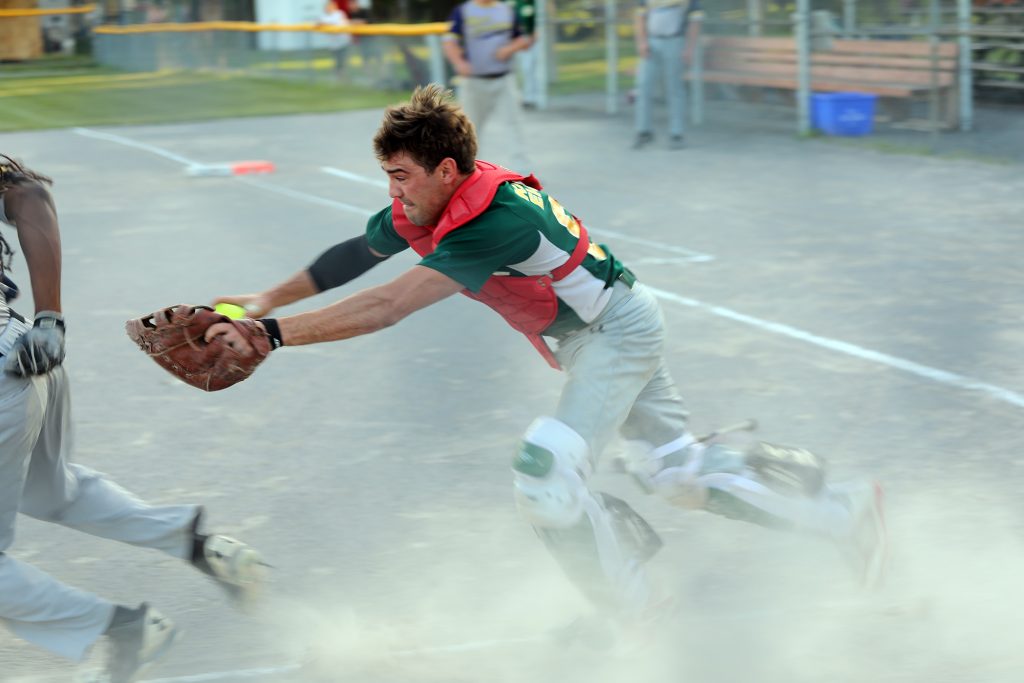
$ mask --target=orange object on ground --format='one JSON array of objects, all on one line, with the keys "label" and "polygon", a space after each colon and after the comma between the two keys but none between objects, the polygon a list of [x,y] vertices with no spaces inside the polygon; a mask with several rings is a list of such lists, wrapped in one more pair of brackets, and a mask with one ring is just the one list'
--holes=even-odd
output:
[{"label": "orange object on ground", "polygon": [[231,171],[233,175],[255,174],[270,173],[275,170],[275,166],[271,161],[244,161],[234,162],[230,164]]}]

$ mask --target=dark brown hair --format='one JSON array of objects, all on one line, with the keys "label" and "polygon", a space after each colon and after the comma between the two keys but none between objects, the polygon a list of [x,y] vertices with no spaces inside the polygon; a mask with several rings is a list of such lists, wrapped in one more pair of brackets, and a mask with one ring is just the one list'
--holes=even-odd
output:
[{"label": "dark brown hair", "polygon": [[373,140],[375,155],[381,162],[399,153],[406,153],[431,174],[444,159],[450,157],[455,161],[460,172],[468,174],[474,172],[477,149],[477,140],[474,126],[459,106],[453,102],[451,92],[434,83],[416,88],[407,104],[386,108],[384,119]]},{"label": "dark brown hair", "polygon": [[17,182],[28,179],[52,185],[52,180],[48,177],[26,168],[23,165],[6,154],[0,153],[0,193],[6,190]]}]

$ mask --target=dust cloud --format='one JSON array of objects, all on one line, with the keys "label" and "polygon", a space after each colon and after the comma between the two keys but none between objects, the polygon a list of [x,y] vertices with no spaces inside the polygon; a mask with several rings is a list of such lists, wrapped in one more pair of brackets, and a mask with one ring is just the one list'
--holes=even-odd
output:
[{"label": "dust cloud", "polygon": [[505,517],[492,520],[475,515],[476,522],[495,529],[485,544],[448,531],[418,538],[418,544],[439,549],[424,562],[397,565],[371,582],[381,594],[356,599],[342,591],[301,596],[277,606],[295,652],[306,662],[299,680],[312,682],[399,683],[735,683],[863,683],[1018,683],[1024,679],[1024,550],[1015,501],[970,488],[920,492],[908,487],[890,495],[889,513],[892,553],[888,581],[875,592],[862,592],[830,542],[761,529],[700,513],[686,513],[641,501],[641,507],[663,533],[667,548],[649,566],[655,584],[676,595],[677,610],[649,624],[622,630],[615,645],[560,642],[553,633],[590,610],[539,543]]}]

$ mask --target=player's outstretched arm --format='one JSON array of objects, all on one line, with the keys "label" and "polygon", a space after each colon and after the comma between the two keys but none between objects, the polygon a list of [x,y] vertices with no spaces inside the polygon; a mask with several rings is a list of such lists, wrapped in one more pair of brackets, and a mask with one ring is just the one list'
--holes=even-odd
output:
[{"label": "player's outstretched arm", "polygon": [[[284,345],[293,346],[340,340],[371,333],[395,324],[417,310],[424,308],[464,289],[464,285],[428,267],[417,265],[387,284],[362,290],[338,302],[317,310],[283,318],[265,318],[260,321],[272,339],[274,348]],[[206,341],[212,341],[215,337],[223,336],[223,342],[234,348],[245,349],[249,344],[228,322],[212,325],[205,333]]]},{"label": "player's outstretched arm", "polygon": [[247,317],[254,318],[265,316],[276,308],[313,296],[319,291],[306,269],[297,273],[287,280],[261,293],[224,296],[218,297],[213,300],[212,305],[227,303],[243,307]]},{"label": "player's outstretched arm", "polygon": [[309,297],[319,293],[342,285],[356,278],[388,258],[370,248],[364,234],[331,247],[315,259],[307,269],[300,271],[287,280],[262,293],[219,297],[212,304],[225,303],[233,304],[244,307],[248,317],[257,318],[267,315],[274,309]]},{"label": "player's outstretched arm", "polygon": [[371,333],[395,324],[417,310],[427,307],[464,289],[464,285],[437,271],[425,266],[417,265],[387,284],[366,289],[321,309],[277,320],[283,345],[300,345],[340,340]]}]

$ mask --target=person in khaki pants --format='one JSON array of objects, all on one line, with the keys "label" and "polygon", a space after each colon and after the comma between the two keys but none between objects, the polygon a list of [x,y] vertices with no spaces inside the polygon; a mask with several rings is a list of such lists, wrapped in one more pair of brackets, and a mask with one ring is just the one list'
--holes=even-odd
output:
[{"label": "person in khaki pants", "polygon": [[151,506],[92,469],[71,462],[71,406],[68,377],[63,366],[65,322],[61,306],[61,248],[56,206],[48,189],[51,180],[0,153],[0,222],[16,229],[29,273],[35,307],[34,319],[26,319],[9,306],[19,291],[8,275],[13,251],[0,235],[0,417],[0,622],[21,638],[70,660],[81,661],[102,636],[111,642],[106,670],[110,683],[128,683],[172,645],[178,632],[173,622],[147,603],[131,608],[64,584],[9,554],[19,513],[97,536],[161,551],[189,562],[224,586],[234,598],[243,599],[257,583],[262,563],[257,551],[230,537],[200,533],[204,508],[196,505]]},{"label": "person in khaki pants", "polygon": [[443,49],[446,57],[460,79],[456,89],[457,99],[482,140],[495,142],[495,151],[488,156],[494,161],[520,173],[529,174],[520,98],[512,61],[512,56],[533,46],[532,26],[525,32],[519,13],[511,4],[498,0],[467,0],[453,9],[449,31],[443,38]]}]

